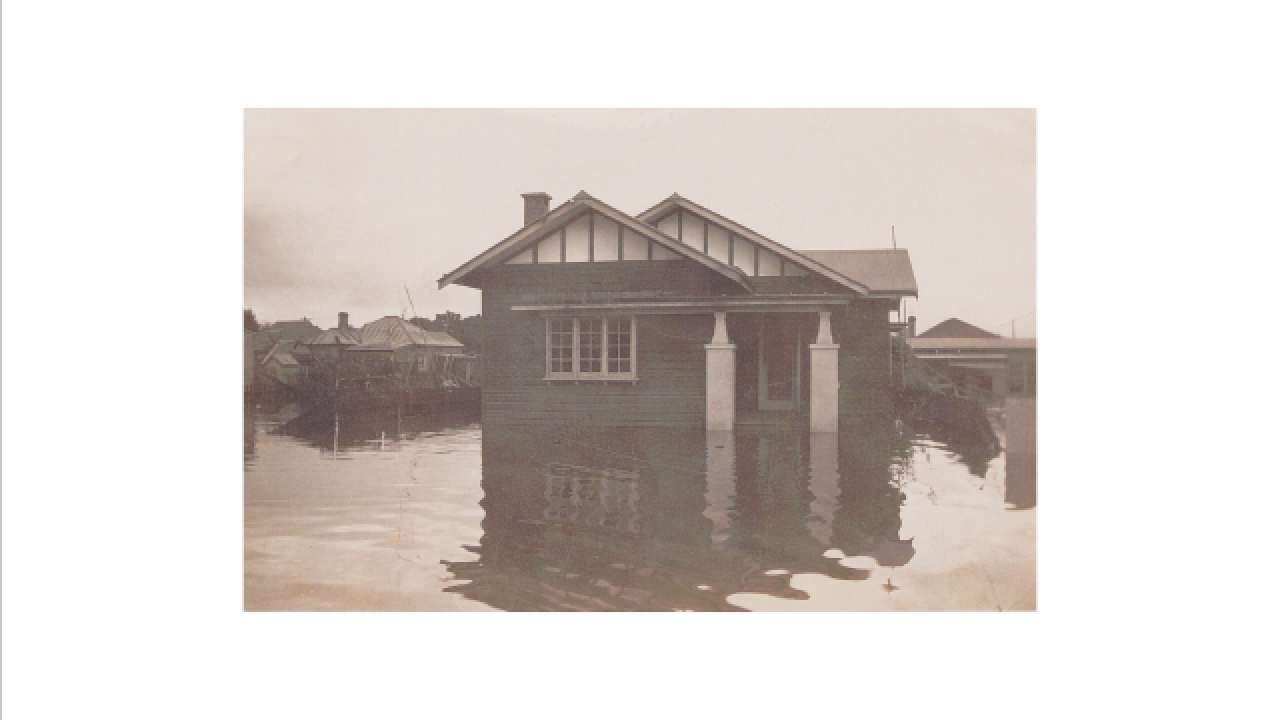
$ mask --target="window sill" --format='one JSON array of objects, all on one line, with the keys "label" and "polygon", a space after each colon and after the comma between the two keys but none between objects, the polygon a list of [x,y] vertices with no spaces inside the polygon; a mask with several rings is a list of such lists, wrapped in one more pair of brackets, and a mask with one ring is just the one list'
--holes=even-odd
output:
[{"label": "window sill", "polygon": [[610,377],[600,377],[585,376],[581,377],[544,377],[543,380],[549,384],[578,384],[582,383],[625,384],[635,385],[639,381],[638,377],[628,377],[624,376]]}]

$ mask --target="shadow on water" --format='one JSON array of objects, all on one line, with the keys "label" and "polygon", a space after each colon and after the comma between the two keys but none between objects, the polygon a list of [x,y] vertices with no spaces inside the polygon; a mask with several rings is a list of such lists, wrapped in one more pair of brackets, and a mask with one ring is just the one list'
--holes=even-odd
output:
[{"label": "shadow on water", "polygon": [[696,431],[485,428],[483,443],[483,536],[478,546],[468,547],[479,559],[444,563],[461,584],[447,589],[498,608],[512,610],[734,610],[727,596],[746,591],[797,600],[808,596],[790,585],[792,573],[818,573],[843,580],[867,580],[870,571],[842,566],[842,556],[865,555],[888,567],[906,564],[915,553],[910,540],[900,539],[903,465],[910,456],[910,443],[891,422],[850,428],[839,437],[782,431],[717,435]]},{"label": "shadow on water", "polygon": [[1002,450],[998,437],[992,428],[984,406],[976,402],[918,392],[905,395],[902,410],[903,417],[910,432],[942,444],[955,453],[973,476],[982,477],[986,475],[991,462]]}]

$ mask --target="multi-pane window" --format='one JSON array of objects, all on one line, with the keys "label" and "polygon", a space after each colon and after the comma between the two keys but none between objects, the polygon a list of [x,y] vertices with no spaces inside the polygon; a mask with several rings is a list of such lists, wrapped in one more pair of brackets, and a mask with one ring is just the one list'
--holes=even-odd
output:
[{"label": "multi-pane window", "polygon": [[547,318],[547,378],[552,379],[635,379],[635,340],[634,317]]},{"label": "multi-pane window", "polygon": [[565,318],[554,318],[548,320],[548,359],[549,373],[553,375],[562,374],[573,375],[574,337],[574,320]]},{"label": "multi-pane window", "polygon": [[625,318],[620,321],[616,321],[610,324],[608,335],[608,374],[630,374],[632,350],[631,325],[630,320]]},{"label": "multi-pane window", "polygon": [[604,322],[602,318],[582,318],[577,320],[579,337],[578,348],[579,348],[578,369],[580,374],[596,374],[602,372],[603,326]]}]

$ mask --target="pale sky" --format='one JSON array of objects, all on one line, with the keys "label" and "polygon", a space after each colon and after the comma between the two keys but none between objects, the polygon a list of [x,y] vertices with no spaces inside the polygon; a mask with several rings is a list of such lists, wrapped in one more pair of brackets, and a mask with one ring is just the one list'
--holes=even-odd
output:
[{"label": "pale sky", "polygon": [[480,291],[456,286],[437,291],[438,278],[522,227],[524,192],[547,191],[557,205],[582,190],[633,216],[675,192],[796,250],[890,248],[894,225],[899,247],[909,249],[921,296],[906,303],[921,331],[952,316],[1007,335],[1010,320],[1036,310],[1036,119],[1034,110],[248,110],[245,114],[245,303],[263,322],[310,317],[322,328],[336,325],[338,311],[348,311],[356,325],[409,310],[405,285],[420,316],[452,310],[468,315],[480,312]]}]

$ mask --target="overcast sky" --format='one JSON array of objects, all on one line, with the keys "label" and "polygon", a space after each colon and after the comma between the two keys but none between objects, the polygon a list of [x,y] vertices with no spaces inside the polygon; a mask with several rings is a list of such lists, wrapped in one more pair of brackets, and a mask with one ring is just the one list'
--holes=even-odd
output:
[{"label": "overcast sky", "polygon": [[263,322],[308,317],[322,327],[335,326],[338,311],[350,311],[353,325],[409,311],[406,285],[419,316],[450,310],[472,315],[480,310],[480,292],[463,286],[436,290],[437,279],[522,226],[522,192],[545,191],[556,205],[582,190],[632,215],[676,192],[794,249],[889,248],[894,225],[899,246],[909,250],[920,290],[919,301],[907,301],[922,330],[952,316],[1007,335],[1010,319],[1035,311],[1036,129],[1033,110],[760,110],[566,110],[247,110],[245,116],[245,303]]}]

